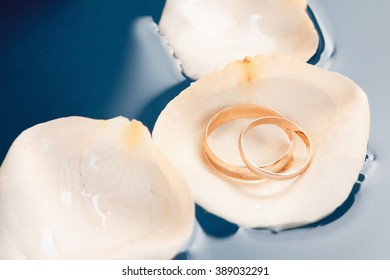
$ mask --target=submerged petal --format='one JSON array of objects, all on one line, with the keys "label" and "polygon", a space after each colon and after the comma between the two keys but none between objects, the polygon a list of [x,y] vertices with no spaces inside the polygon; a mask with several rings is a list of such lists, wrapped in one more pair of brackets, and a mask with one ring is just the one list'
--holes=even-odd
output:
[{"label": "submerged petal", "polygon": [[172,258],[181,248],[191,234],[194,221],[194,204],[190,193],[184,181],[178,172],[159,151],[153,142],[147,128],[137,121],[120,117],[108,120],[96,120],[79,117],[68,117],[37,125],[25,131],[15,140],[6,157],[0,170],[0,258],[5,259],[23,258],[34,259],[111,259],[149,259]]},{"label": "submerged petal", "polygon": [[[315,67],[285,55],[259,56],[232,63],[222,70],[207,76],[195,82],[169,103],[157,120],[153,133],[154,140],[162,151],[181,172],[194,195],[197,203],[207,210],[229,221],[248,227],[289,228],[314,222],[333,212],[348,196],[364,163],[369,133],[369,108],[366,94],[353,82],[344,76]],[[258,104],[275,110],[302,127],[312,141],[313,157],[310,167],[300,176],[286,181],[266,180],[256,183],[249,183],[231,180],[215,171],[205,159],[202,146],[205,127],[210,119],[220,110],[237,104]],[[257,131],[246,140],[246,147],[251,155],[251,159],[260,162],[275,159],[286,149],[284,134],[270,134],[270,131]],[[237,140],[245,122],[232,122],[221,127],[209,138],[215,152],[225,160],[237,165],[243,165],[238,149]],[[298,155],[304,151],[304,145],[297,146]]]},{"label": "submerged petal", "polygon": [[264,54],[285,53],[307,62],[317,50],[319,38],[316,30],[306,11],[307,5],[306,0],[227,0],[167,0],[162,15],[159,25],[161,33],[173,48],[176,55],[182,62],[183,71],[192,78],[196,79],[221,68],[231,61],[249,56]]}]

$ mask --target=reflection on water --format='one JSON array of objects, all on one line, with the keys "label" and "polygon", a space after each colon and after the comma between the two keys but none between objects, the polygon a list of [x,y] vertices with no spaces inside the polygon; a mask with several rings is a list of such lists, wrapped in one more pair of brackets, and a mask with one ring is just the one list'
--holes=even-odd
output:
[{"label": "reflection on water", "polygon": [[154,22],[151,16],[145,16],[134,20],[130,29],[130,41],[134,42],[126,56],[124,68],[118,91],[112,98],[110,109],[114,114],[128,115],[130,111],[133,116],[137,116],[144,110],[146,105],[162,93],[185,79],[180,71],[180,66],[178,61],[172,59],[172,55],[162,42],[159,35],[157,26]]}]

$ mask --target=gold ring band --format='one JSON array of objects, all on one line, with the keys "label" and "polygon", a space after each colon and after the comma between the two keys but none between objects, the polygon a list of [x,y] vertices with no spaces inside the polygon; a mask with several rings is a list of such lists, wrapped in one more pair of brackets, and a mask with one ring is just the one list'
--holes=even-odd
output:
[{"label": "gold ring band", "polygon": [[[218,127],[223,124],[230,121],[243,118],[246,119],[260,118],[266,116],[274,116],[283,119],[283,116],[279,113],[269,108],[258,105],[245,104],[241,105],[238,105],[225,108],[212,117],[206,128],[203,140],[203,146],[205,155],[210,164],[221,173],[229,177],[242,180],[260,180],[264,176],[260,176],[255,172],[246,166],[237,166],[224,161],[214,153],[209,144],[208,139],[209,135]],[[290,129],[284,129],[291,142],[291,144],[285,153],[281,157],[270,163],[260,166],[261,170],[266,170],[272,174],[278,174],[276,172],[283,170],[287,165],[291,163],[295,149],[295,135]],[[264,178],[268,178],[269,177],[266,172]],[[249,129],[247,125],[247,131]]]},{"label": "gold ring band", "polygon": [[[267,116],[268,117],[264,117],[256,119],[247,125],[243,130],[239,138],[239,147],[242,158],[248,168],[254,173],[260,177],[264,178],[271,179],[283,180],[292,178],[297,176],[303,172],[310,165],[312,157],[312,148],[310,140],[304,131],[298,125],[291,121],[282,117],[272,116],[271,117]],[[244,148],[243,139],[246,133],[252,129],[257,126],[263,125],[266,124],[276,125],[286,131],[292,131],[301,138],[305,145],[308,153],[306,161],[301,165],[299,169],[289,172],[277,173],[266,169],[261,166],[258,166],[251,161],[246,153]]]}]

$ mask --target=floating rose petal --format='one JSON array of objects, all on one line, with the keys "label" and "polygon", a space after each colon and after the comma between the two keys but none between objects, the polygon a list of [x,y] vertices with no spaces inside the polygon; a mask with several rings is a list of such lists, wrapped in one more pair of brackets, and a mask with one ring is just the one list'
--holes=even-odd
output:
[{"label": "floating rose petal", "polygon": [[264,54],[285,53],[307,62],[315,53],[318,46],[319,38],[316,30],[306,11],[307,5],[306,0],[188,0],[167,0],[159,25],[161,33],[173,48],[176,56],[181,60],[184,73],[192,78],[197,79],[223,67],[229,62],[249,56]]},{"label": "floating rose petal", "polygon": [[[364,163],[367,147],[370,119],[368,102],[365,93],[351,80],[339,74],[327,71],[285,55],[272,56],[259,56],[232,63],[222,70],[209,75],[195,82],[169,103],[157,120],[153,133],[153,138],[162,151],[181,172],[194,195],[197,203],[207,210],[231,222],[248,227],[265,227],[277,229],[294,227],[314,222],[332,213],[348,196]],[[202,145],[205,128],[209,120],[219,111],[229,106],[239,104],[256,104],[268,107],[277,111],[303,128],[311,140],[314,153],[311,165],[304,173],[297,177],[286,181],[266,180],[256,183],[248,183],[229,179],[213,169],[205,159]],[[270,127],[251,132],[246,139],[246,148],[252,159],[259,163],[266,163],[283,154],[287,147],[286,135],[275,128]],[[221,158],[233,164],[243,165],[238,149],[238,137],[245,123],[241,122],[232,122],[219,127],[209,138],[210,145]],[[303,143],[297,146],[295,157],[296,166],[306,157]]]},{"label": "floating rose petal", "polygon": [[171,258],[177,254],[191,234],[194,221],[194,203],[184,181],[178,172],[159,151],[151,139],[149,131],[139,121],[133,121],[120,117],[108,120],[95,120],[79,117],[68,117],[37,125],[23,132],[15,141],[9,151],[0,170],[0,258],[6,259],[149,259]]}]

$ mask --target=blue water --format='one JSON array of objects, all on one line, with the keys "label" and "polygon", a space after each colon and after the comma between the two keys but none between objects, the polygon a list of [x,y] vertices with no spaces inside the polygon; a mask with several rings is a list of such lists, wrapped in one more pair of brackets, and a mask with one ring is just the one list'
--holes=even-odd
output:
[{"label": "blue water", "polygon": [[[105,1],[99,0],[15,0],[0,3],[0,163],[4,158],[7,151],[15,138],[25,129],[39,123],[61,117],[74,115],[106,119],[120,115],[141,120],[151,131],[159,114],[166,104],[190,84],[191,80],[181,74],[170,54],[161,43],[153,21],[158,23],[165,0],[136,1],[120,0]],[[348,199],[334,213],[317,223],[299,228],[276,233],[268,230],[243,229],[209,213],[197,205],[196,211],[197,223],[192,241],[184,251],[178,255],[176,259],[241,258],[265,259],[334,258],[390,258],[390,227],[387,216],[390,211],[388,200],[390,196],[388,189],[383,187],[385,180],[372,174],[377,174],[383,161],[374,159],[373,153],[369,152],[365,168],[360,175]],[[348,64],[355,58],[348,56],[349,50],[343,49],[346,39],[342,36],[331,37],[330,29],[342,26],[343,18],[336,11],[337,1],[333,0],[321,5],[319,0],[312,0],[312,10],[307,10],[319,33],[321,40],[316,54],[308,62],[343,72],[349,72]],[[382,146],[377,144],[374,137],[374,143],[369,144],[380,160]],[[335,57],[334,40],[341,49]],[[360,73],[352,69],[352,73],[359,78]],[[373,110],[384,105],[374,103]],[[331,20],[327,12],[337,16]]]},{"label": "blue water", "polygon": [[[0,143],[0,162],[13,141],[24,129],[39,123],[64,116],[79,115],[94,118],[109,118],[120,115],[131,118],[138,117],[131,109],[138,104],[127,104],[123,106],[120,101],[126,95],[143,96],[148,84],[139,85],[132,91],[131,85],[127,85],[129,92],[124,91],[123,80],[131,79],[131,71],[136,72],[143,59],[137,51],[139,40],[133,31],[134,26],[140,17],[152,15],[154,20],[158,21],[165,1],[152,0],[146,1],[135,1],[119,0],[107,1],[85,0],[14,0],[0,2]],[[158,47],[149,59],[161,57],[161,51]],[[171,83],[168,87],[178,83],[167,77],[163,77]],[[144,121],[151,126],[151,121],[146,117]],[[139,83],[135,78],[132,83]]]}]

